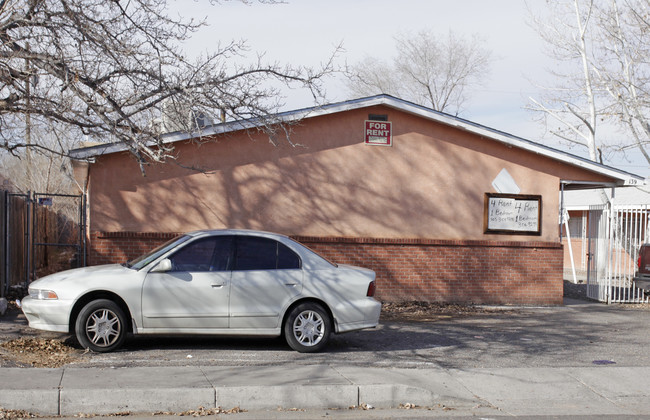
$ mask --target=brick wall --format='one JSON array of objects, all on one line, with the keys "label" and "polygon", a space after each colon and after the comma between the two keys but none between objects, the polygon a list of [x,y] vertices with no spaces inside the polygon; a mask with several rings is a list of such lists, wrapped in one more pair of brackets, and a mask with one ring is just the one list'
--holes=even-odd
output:
[{"label": "brick wall", "polygon": [[[383,301],[418,301],[495,304],[540,305],[560,305],[563,297],[562,264],[563,253],[562,244],[543,242],[472,241],[401,239],[294,237],[298,240],[334,262],[357,265],[373,269],[377,274],[377,298]],[[89,260],[91,264],[122,262],[135,257],[165,242],[177,234],[170,233],[101,232],[91,235]]]},{"label": "brick wall", "polygon": [[125,262],[135,258],[177,236],[177,233],[151,233],[129,232],[92,232],[90,238],[88,260],[88,265],[94,265]]},{"label": "brick wall", "polygon": [[334,262],[365,266],[377,272],[377,297],[384,301],[416,300],[420,301],[441,302],[541,305],[551,305],[562,304],[563,289],[562,272],[562,246],[556,243],[536,242],[460,241],[440,240],[385,240],[354,238],[315,238],[300,237],[295,238]]}]

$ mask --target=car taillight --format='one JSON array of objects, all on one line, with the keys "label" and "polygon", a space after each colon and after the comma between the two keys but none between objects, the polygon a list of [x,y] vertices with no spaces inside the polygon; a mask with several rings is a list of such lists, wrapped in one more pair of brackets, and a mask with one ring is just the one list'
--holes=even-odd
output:
[{"label": "car taillight", "polygon": [[367,291],[367,297],[374,297],[376,289],[376,285],[375,281],[371,281],[369,285]]}]

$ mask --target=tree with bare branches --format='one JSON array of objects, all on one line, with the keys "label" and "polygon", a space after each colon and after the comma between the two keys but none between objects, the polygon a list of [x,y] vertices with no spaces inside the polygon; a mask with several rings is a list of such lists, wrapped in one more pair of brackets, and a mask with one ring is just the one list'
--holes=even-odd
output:
[{"label": "tree with bare branches", "polygon": [[[650,70],[648,58],[650,54],[650,0],[611,0],[600,2],[589,0],[565,0],[560,2],[548,2],[542,16],[533,16],[533,25],[548,47],[547,53],[555,62],[556,66],[550,72],[556,83],[552,86],[541,86],[545,93],[536,98],[531,98],[529,108],[539,113],[551,133],[569,144],[581,146],[587,150],[591,160],[602,161],[603,150],[613,153],[640,153],[650,166]],[[614,129],[618,129],[622,135],[613,135]]]},{"label": "tree with bare branches", "polygon": [[598,24],[601,29],[601,58],[594,62],[594,69],[612,107],[612,113],[620,124],[630,136],[628,141],[618,146],[621,151],[639,151],[650,166],[650,0],[632,0],[621,2],[612,0],[609,6],[601,10]]},{"label": "tree with bare branches", "polygon": [[167,0],[0,0],[0,148],[16,155],[35,149],[65,155],[69,144],[37,141],[32,134],[32,126],[53,133],[65,134],[65,139],[123,143],[139,161],[143,170],[147,162],[162,162],[174,157],[171,146],[163,142],[161,135],[166,126],[200,133],[201,124],[197,124],[197,116],[220,116],[232,120],[258,118],[273,137],[275,127],[273,117],[281,105],[280,88],[287,85],[309,89],[317,101],[323,98],[321,79],[333,69],[331,59],[318,69],[266,63],[260,55],[252,64],[245,59],[248,49],[244,41],[216,44],[213,50],[197,58],[189,58],[181,47],[204,23],[170,17],[166,12]]},{"label": "tree with bare branches", "polygon": [[470,38],[465,38],[450,31],[445,38],[437,35],[430,31],[421,31],[414,35],[402,35],[395,38],[397,54],[389,63],[379,58],[367,57],[359,63],[350,67],[348,71],[348,88],[353,96],[365,96],[383,93],[393,95],[433,109],[458,115],[467,101],[468,90],[484,81],[489,72],[492,56],[491,52],[484,47],[484,43],[478,35],[474,35]]}]

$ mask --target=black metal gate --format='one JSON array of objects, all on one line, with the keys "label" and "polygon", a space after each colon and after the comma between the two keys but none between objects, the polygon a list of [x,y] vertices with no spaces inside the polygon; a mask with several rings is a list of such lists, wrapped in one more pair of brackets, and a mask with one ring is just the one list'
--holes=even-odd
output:
[{"label": "black metal gate", "polygon": [[0,297],[8,294],[10,288],[27,284],[30,264],[29,259],[30,216],[30,202],[28,194],[19,194],[3,191],[1,207],[2,216],[1,221],[2,237],[0,265]]},{"label": "black metal gate", "polygon": [[47,274],[67,269],[86,265],[86,242],[85,227],[86,203],[84,195],[30,193],[24,194],[1,191],[0,214],[2,240],[0,247],[0,296],[8,295],[13,290],[20,294],[25,292],[30,282]]}]

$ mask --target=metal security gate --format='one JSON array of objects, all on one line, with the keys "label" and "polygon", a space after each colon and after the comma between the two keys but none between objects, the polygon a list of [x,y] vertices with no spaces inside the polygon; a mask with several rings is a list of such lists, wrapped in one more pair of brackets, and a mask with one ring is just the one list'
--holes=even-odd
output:
[{"label": "metal security gate", "polygon": [[650,210],[647,205],[629,206],[604,205],[590,207],[588,221],[589,225],[587,297],[603,302],[612,303],[650,303],[650,296],[641,289],[636,288],[633,282],[640,245],[650,240]]},{"label": "metal security gate", "polygon": [[0,246],[0,296],[8,295],[15,288],[23,294],[31,281],[48,274],[66,269],[85,266],[86,262],[85,207],[86,208],[85,196],[81,195],[29,193],[19,194],[0,191],[2,198],[0,217],[3,241]]},{"label": "metal security gate", "polygon": [[607,247],[605,234],[607,231],[607,217],[606,206],[590,206],[588,214],[588,242],[587,265],[587,296],[592,299],[603,301],[607,301],[607,293],[604,279],[606,271],[605,265],[606,261]]},{"label": "metal security gate", "polygon": [[33,204],[32,227],[31,274],[33,279],[39,278],[45,275],[71,268],[86,266],[85,249],[85,196],[80,195],[32,193]]},{"label": "metal security gate", "polygon": [[6,191],[0,191],[2,199],[0,210],[0,222],[2,233],[2,242],[0,246],[1,253],[0,264],[0,296],[7,296],[11,287],[26,285],[28,281],[31,264],[29,259],[30,253],[29,239],[31,235],[30,212],[31,205],[28,194],[10,193]]}]

